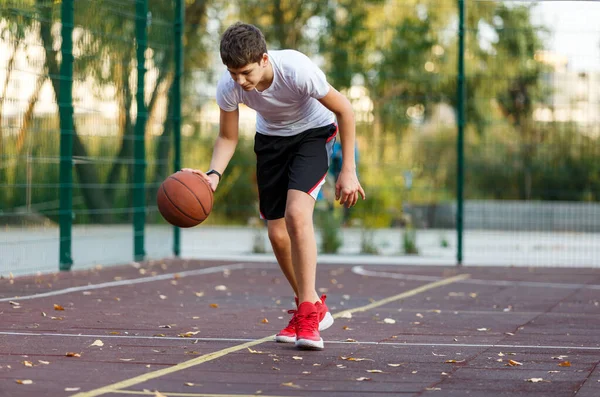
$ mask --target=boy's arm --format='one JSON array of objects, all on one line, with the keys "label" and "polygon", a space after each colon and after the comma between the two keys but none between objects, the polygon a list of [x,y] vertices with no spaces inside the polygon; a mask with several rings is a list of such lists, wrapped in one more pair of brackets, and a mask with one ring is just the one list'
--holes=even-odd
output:
[{"label": "boy's arm", "polygon": [[[219,134],[215,142],[209,169],[217,171],[219,174],[223,174],[235,151],[238,142],[239,130],[239,109],[229,112],[220,109],[220,121]],[[219,176],[215,174],[207,175],[203,172],[199,170],[185,168],[185,170],[193,172],[205,178],[210,183],[213,190],[215,191],[220,180]]]},{"label": "boy's arm", "polygon": [[338,122],[342,148],[342,166],[340,174],[336,183],[336,199],[340,199],[340,204],[346,204],[347,208],[353,206],[358,200],[358,194],[365,200],[365,192],[361,186],[356,173],[355,146],[355,123],[353,110],[351,105],[347,98],[340,93],[332,86],[325,97],[318,99],[321,103],[335,114]]}]

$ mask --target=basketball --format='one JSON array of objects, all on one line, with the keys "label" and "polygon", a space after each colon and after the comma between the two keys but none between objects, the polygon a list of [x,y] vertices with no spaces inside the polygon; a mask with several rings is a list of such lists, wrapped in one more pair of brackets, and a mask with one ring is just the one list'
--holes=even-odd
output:
[{"label": "basketball", "polygon": [[157,203],[159,211],[165,220],[171,224],[183,228],[187,228],[195,226],[203,222],[211,212],[213,204],[213,192],[208,182],[203,179],[200,175],[187,171],[178,171],[167,178],[161,185],[157,194]]}]

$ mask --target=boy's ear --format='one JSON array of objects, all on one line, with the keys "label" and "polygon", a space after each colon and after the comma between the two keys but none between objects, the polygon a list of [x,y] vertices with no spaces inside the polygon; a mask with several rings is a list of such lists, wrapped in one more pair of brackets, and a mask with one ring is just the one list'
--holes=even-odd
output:
[{"label": "boy's ear", "polygon": [[266,66],[268,61],[269,56],[268,55],[267,53],[263,53],[262,60],[261,59],[261,64],[262,66]]}]

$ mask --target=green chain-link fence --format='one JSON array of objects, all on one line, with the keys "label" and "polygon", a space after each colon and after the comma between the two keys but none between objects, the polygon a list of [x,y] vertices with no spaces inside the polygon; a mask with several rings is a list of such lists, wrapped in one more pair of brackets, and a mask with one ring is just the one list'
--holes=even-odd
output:
[{"label": "green chain-link fence", "polygon": [[[185,256],[213,256],[269,250],[257,214],[253,151],[254,113],[241,108],[241,137],[238,149],[216,193],[214,213],[198,228],[174,232],[159,216],[154,200],[156,188],[167,175],[182,166],[206,169],[218,127],[218,108],[214,100],[215,84],[222,70],[218,52],[219,32],[238,19],[258,25],[266,35],[270,49],[293,48],[305,52],[323,68],[331,84],[344,93],[354,104],[358,135],[359,175],[369,197],[347,213],[323,199],[316,203],[319,217],[321,252],[335,251],[339,254],[376,253],[402,262],[595,266],[600,265],[600,165],[599,28],[592,24],[555,22],[575,20],[600,13],[600,3],[566,2],[544,2],[449,0],[234,1],[23,1],[0,0],[0,155],[0,224],[0,274],[64,268],[114,263],[181,254]],[[566,55],[560,45],[564,37],[576,38]],[[72,52],[63,37],[72,28]],[[73,53],[72,75],[64,61]]]}]

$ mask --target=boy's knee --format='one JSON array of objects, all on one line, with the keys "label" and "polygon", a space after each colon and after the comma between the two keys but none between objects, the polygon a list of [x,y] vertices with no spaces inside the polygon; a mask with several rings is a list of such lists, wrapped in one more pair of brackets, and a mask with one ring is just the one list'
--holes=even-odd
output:
[{"label": "boy's knee", "polygon": [[286,243],[289,238],[288,233],[284,225],[280,225],[282,226],[270,227],[268,229],[268,235],[269,239],[273,245],[281,245]]},{"label": "boy's knee", "polygon": [[292,207],[288,207],[286,210],[286,215],[285,215],[287,230],[290,235],[297,233],[304,228],[309,221],[306,216],[304,212],[299,209]]}]

